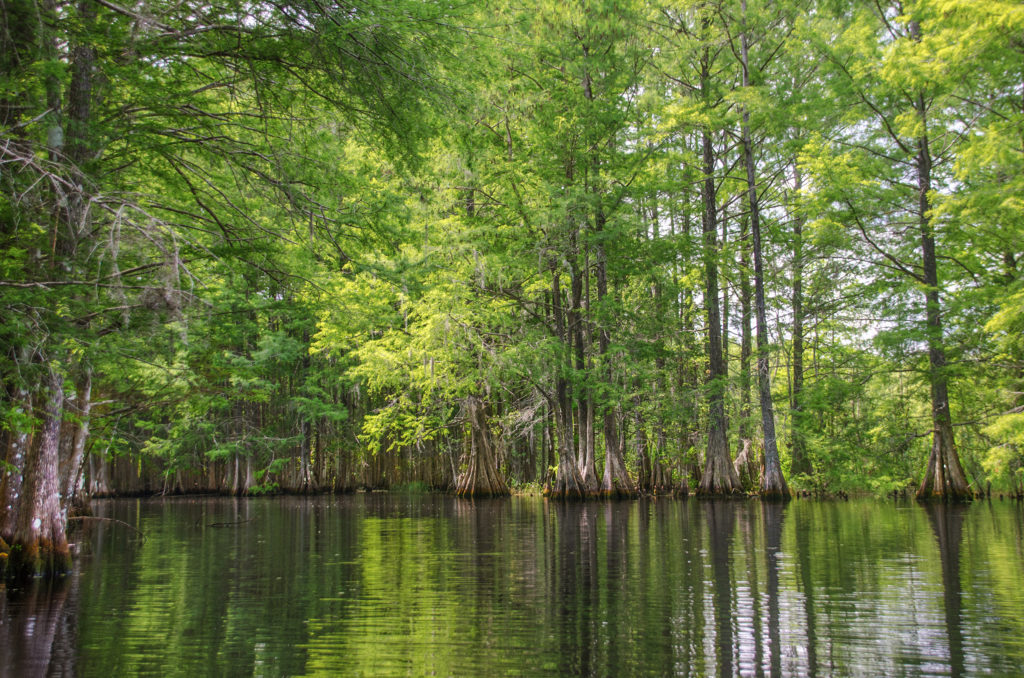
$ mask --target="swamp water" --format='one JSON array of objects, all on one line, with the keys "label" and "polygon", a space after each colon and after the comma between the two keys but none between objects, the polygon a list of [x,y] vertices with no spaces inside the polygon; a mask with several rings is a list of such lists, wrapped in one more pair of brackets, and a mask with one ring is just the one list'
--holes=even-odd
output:
[{"label": "swamp water", "polygon": [[233,499],[195,498],[96,501],[95,515],[125,521],[146,536],[115,522],[85,521],[75,573],[62,583],[0,592],[0,676],[71,676],[496,675],[555,676],[588,675],[1024,675],[1024,509],[1019,503],[992,501],[952,507],[867,501],[831,502],[794,501],[785,506],[749,501],[652,501],[564,504],[531,497],[472,502],[436,495],[362,494],[338,497]]}]

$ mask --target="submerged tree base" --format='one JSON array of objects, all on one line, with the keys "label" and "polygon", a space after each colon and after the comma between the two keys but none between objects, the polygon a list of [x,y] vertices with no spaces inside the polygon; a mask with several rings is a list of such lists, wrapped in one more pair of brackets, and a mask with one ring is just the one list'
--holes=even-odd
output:
[{"label": "submerged tree base", "polygon": [[599,491],[599,495],[601,498],[614,499],[630,499],[639,496],[637,492],[632,488],[625,488],[617,486],[609,488],[602,487]]},{"label": "submerged tree base", "polygon": [[66,543],[56,544],[47,539],[39,539],[25,544],[14,542],[8,546],[6,543],[0,544],[0,572],[8,580],[20,580],[38,577],[60,577],[70,572],[72,564],[70,550]]}]

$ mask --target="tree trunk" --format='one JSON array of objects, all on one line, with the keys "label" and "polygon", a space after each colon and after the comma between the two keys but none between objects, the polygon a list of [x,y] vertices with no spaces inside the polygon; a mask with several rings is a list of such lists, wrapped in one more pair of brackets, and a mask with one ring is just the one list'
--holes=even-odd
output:
[{"label": "tree trunk", "polygon": [[[703,210],[702,228],[703,232],[703,254],[705,273],[705,302],[707,317],[709,368],[706,390],[709,406],[709,427],[705,466],[698,489],[698,495],[721,495],[737,493],[742,491],[730,458],[727,434],[727,424],[724,404],[725,378],[725,368],[722,354],[717,257],[716,195],[714,180],[714,156],[710,131],[704,130],[702,134],[702,154],[704,178],[702,186]],[[702,63],[702,83],[705,88],[709,74],[708,54],[706,49]]]},{"label": "tree trunk", "polygon": [[[554,486],[550,488],[550,495],[559,498],[583,498],[586,493],[573,453],[571,424],[572,408],[566,379],[560,371],[556,376],[556,402],[552,404],[555,412],[558,442],[559,461]],[[551,266],[552,278],[552,311],[557,335],[564,342],[567,337],[565,319],[562,306],[559,274],[553,262]],[[567,367],[571,365],[570,357]]]},{"label": "tree trunk", "polygon": [[457,483],[456,495],[464,497],[506,496],[510,493],[503,477],[498,470],[494,446],[488,425],[485,406],[480,396],[471,396],[466,399],[464,407],[470,424],[471,442],[467,467]]},{"label": "tree trunk", "polygon": [[[8,432],[6,455],[6,460],[10,467],[3,475],[3,480],[0,484],[0,533],[0,538],[8,542],[13,539],[17,523],[18,508],[23,491],[23,478],[32,438],[27,427],[13,430]],[[19,386],[15,397],[16,407],[19,412],[26,415],[32,412],[32,401],[29,391]]]},{"label": "tree trunk", "polygon": [[[89,480],[88,485],[90,497],[102,497],[109,496],[111,491],[109,482],[108,465],[105,454],[98,454],[94,451],[89,454]],[[211,487],[214,483],[210,483]]]},{"label": "tree trunk", "polygon": [[70,568],[71,560],[66,535],[66,514],[62,511],[59,495],[59,444],[63,397],[63,378],[51,369],[48,380],[48,391],[39,439],[27,459],[15,533],[12,541],[9,570],[15,577],[42,575],[49,576],[64,574]]},{"label": "tree trunk", "polygon": [[[729,282],[727,277],[723,276],[721,284],[721,296],[722,304],[721,308],[722,328],[721,334],[723,361],[723,375],[727,380],[729,376],[729,315],[730,311],[729,288]],[[721,241],[719,245],[719,251],[726,251],[728,246],[728,221],[727,204],[723,204],[722,210],[719,221],[721,222]]]},{"label": "tree trunk", "polygon": [[310,493],[316,491],[316,484],[312,476],[312,466],[311,461],[312,441],[311,424],[307,421],[303,420],[300,425],[301,432],[300,451],[300,466],[299,491],[303,493]]},{"label": "tree trunk", "polygon": [[92,384],[92,369],[85,366],[76,389],[75,406],[78,411],[74,413],[78,419],[72,439],[70,454],[65,469],[61,469],[61,498],[65,512],[82,500],[76,493],[82,473],[85,456],[86,443],[88,438],[92,402],[91,398]]},{"label": "tree trunk", "polygon": [[[752,448],[751,413],[751,374],[752,338],[752,292],[750,283],[751,251],[749,232],[749,220],[745,218],[742,222],[741,269],[740,291],[742,335],[741,333],[740,368],[739,378],[741,394],[740,398],[739,449],[735,466],[739,469],[739,458]],[[756,483],[756,475],[751,478],[738,471],[739,476],[745,490],[753,489],[752,481]]]},{"label": "tree trunk", "polygon": [[[792,339],[791,441],[791,474],[811,474],[813,470],[807,454],[802,424],[803,403],[804,367],[803,361],[804,345],[803,274],[804,270],[803,237],[804,216],[798,212],[794,219],[793,244],[793,272],[792,302],[793,312]],[[802,189],[802,178],[799,166],[794,164],[794,188],[797,193]]]},{"label": "tree trunk", "polygon": [[242,490],[241,485],[240,460],[238,453],[234,453],[232,462],[232,477],[230,494],[233,496],[239,496]]},{"label": "tree trunk", "polygon": [[[568,314],[569,322],[570,340],[573,347],[576,374],[577,428],[576,434],[578,451],[577,462],[583,486],[587,494],[594,494],[598,489],[594,444],[594,416],[593,403],[586,385],[587,368],[585,355],[586,351],[583,327],[583,274],[574,262],[571,273],[571,302]],[[571,238],[572,255],[574,260],[579,256],[578,239],[574,223]]]},{"label": "tree trunk", "polygon": [[[614,408],[606,407],[603,418],[603,429],[605,441],[606,457],[604,472],[600,487],[600,495],[607,497],[627,497],[636,495],[636,490],[627,472],[624,459],[624,440],[620,440]],[[596,246],[596,272],[598,299],[600,305],[608,296],[607,272],[607,259],[604,247],[599,240]],[[601,356],[607,358],[610,343],[610,334],[606,322],[602,322],[599,331],[599,351]],[[599,234],[603,231],[605,224],[605,214],[599,206],[595,215],[595,229]],[[612,367],[608,363],[604,377],[608,382],[612,382]]]},{"label": "tree trunk", "polygon": [[[922,247],[922,266],[925,288],[927,339],[929,351],[929,378],[931,389],[933,432],[933,444],[925,475],[917,493],[918,500],[937,499],[952,501],[970,500],[971,492],[957,452],[950,413],[946,370],[947,364],[944,347],[935,241],[930,211],[931,170],[932,164],[927,133],[917,140],[917,169],[918,179],[919,225]],[[916,108],[922,123],[926,122],[926,105],[923,96],[918,96]],[[915,22],[911,22],[911,32],[920,31]]]},{"label": "tree trunk", "polygon": [[753,442],[749,437],[741,440],[742,446],[733,464],[735,470],[742,486],[745,489],[754,487],[757,483],[759,474],[756,459],[755,448]]},{"label": "tree trunk", "polygon": [[[764,467],[759,488],[762,498],[777,499],[788,499],[790,495],[782,470],[777,446],[771,389],[764,287],[764,279],[758,193],[748,110],[744,106],[742,116],[742,132],[752,239],[754,266],[757,362],[758,386],[764,443]],[[743,87],[749,87],[748,42],[745,28],[741,36],[741,50],[743,78]],[[741,7],[745,23],[746,0],[741,0]]]}]

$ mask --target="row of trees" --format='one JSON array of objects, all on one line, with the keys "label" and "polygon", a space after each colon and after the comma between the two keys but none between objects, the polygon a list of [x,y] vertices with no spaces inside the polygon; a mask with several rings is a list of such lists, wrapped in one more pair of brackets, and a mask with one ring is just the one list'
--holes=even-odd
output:
[{"label": "row of trees", "polygon": [[966,498],[987,482],[1020,488],[1024,427],[1019,400],[1024,351],[1024,294],[1018,268],[1024,233],[1018,194],[1024,145],[1024,15],[1014,2],[953,0],[893,2],[710,0],[680,2],[531,2],[455,8],[433,2],[138,4],[17,0],[3,5],[0,125],[4,464],[0,532],[20,570],[62,569],[66,563],[65,516],[78,497],[104,492],[217,490],[234,492],[341,490],[419,482],[469,495],[508,493],[508,483],[542,483],[556,497],[630,496],[642,491],[789,496],[790,488],[891,491],[919,480],[919,497]]}]

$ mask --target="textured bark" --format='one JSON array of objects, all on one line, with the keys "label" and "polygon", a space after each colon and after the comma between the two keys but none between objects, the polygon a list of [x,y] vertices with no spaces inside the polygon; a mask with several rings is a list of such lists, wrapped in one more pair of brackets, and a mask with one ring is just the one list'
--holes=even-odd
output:
[{"label": "textured bark", "polygon": [[111,495],[111,489],[109,477],[109,466],[104,454],[99,454],[94,451],[89,456],[89,474],[88,485],[90,497],[102,497]]},{"label": "textured bark", "polygon": [[22,499],[19,503],[16,529],[11,545],[9,572],[16,577],[43,575],[48,576],[64,574],[70,568],[70,553],[66,537],[66,516],[61,507],[59,496],[59,445],[63,395],[63,378],[51,370],[48,380],[48,391],[42,415],[42,425],[38,440],[28,456],[24,475]]},{"label": "textured bark", "polygon": [[77,493],[85,459],[86,442],[88,438],[92,403],[91,395],[92,387],[92,368],[85,367],[76,387],[75,408],[73,414],[77,417],[71,442],[71,447],[65,467],[61,469],[61,498],[63,507],[65,511],[83,500]]},{"label": "textured bark", "polygon": [[[776,438],[775,422],[771,392],[763,264],[758,192],[752,140],[749,121],[749,113],[744,106],[741,129],[746,170],[754,268],[758,389],[761,413],[764,450],[764,467],[759,488],[761,498],[788,499],[790,495],[781,467]],[[741,36],[741,54],[743,87],[750,87],[747,35],[745,29]],[[746,0],[741,0],[741,6],[745,22]]]},{"label": "textured bark", "polygon": [[495,449],[488,425],[485,406],[480,396],[470,396],[465,400],[464,408],[470,424],[471,442],[467,467],[457,483],[456,495],[464,497],[504,496],[510,494],[504,478],[498,470]]},{"label": "textured bark", "polygon": [[757,484],[759,476],[754,446],[752,441],[749,438],[741,440],[742,446],[736,458],[733,463],[733,465],[741,484],[744,489],[751,489]]}]

